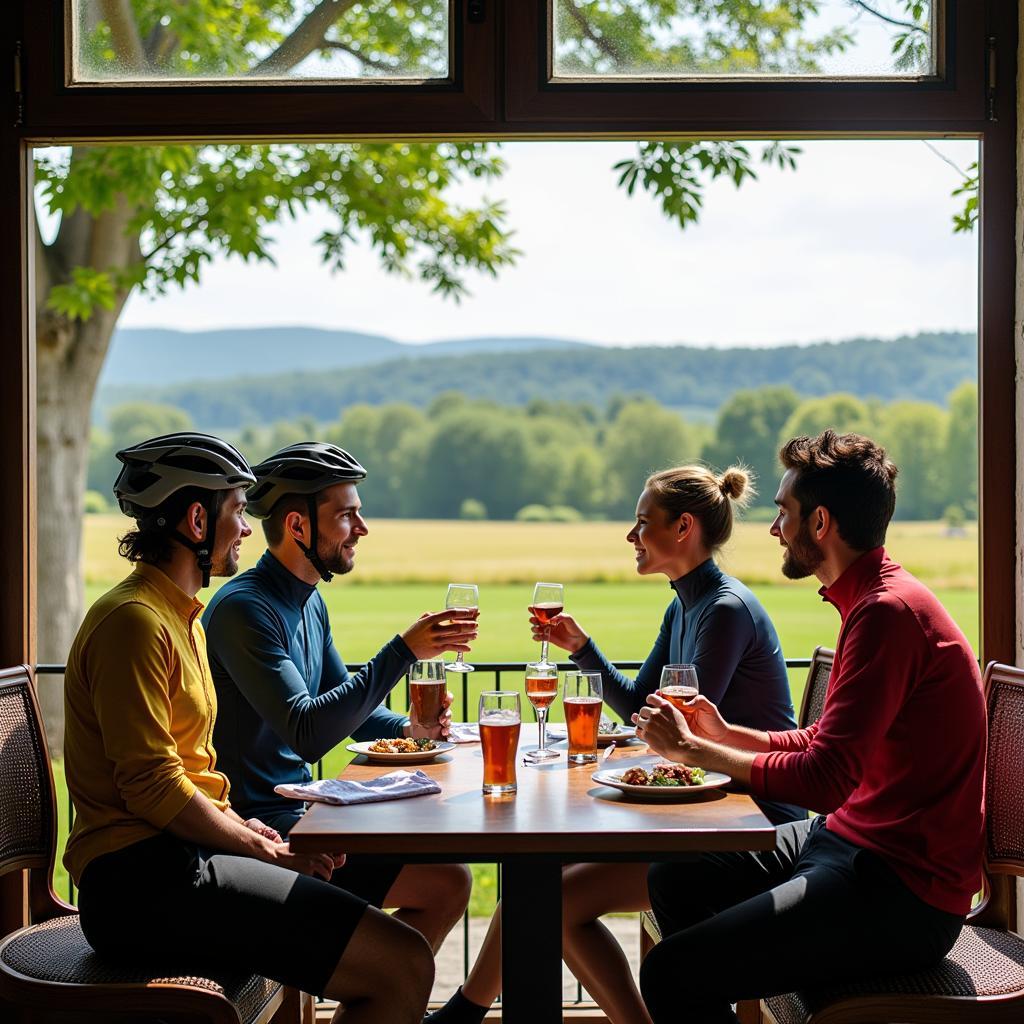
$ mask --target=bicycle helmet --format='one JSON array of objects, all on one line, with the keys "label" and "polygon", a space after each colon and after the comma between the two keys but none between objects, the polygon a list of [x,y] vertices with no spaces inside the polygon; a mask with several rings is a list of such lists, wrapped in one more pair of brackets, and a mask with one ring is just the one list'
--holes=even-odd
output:
[{"label": "bicycle helmet", "polygon": [[[118,451],[115,456],[123,465],[113,487],[113,492],[123,513],[135,519],[143,526],[167,531],[173,539],[194,551],[203,577],[203,586],[209,586],[216,527],[215,492],[252,485],[256,479],[246,460],[236,448],[219,438],[201,433],[179,432],[154,438]],[[162,506],[177,492],[190,486],[211,492],[204,505],[207,515],[206,536],[199,542],[192,541],[175,529],[178,517]]]},{"label": "bicycle helmet", "polygon": [[302,442],[285,447],[253,468],[257,482],[249,489],[247,512],[258,519],[269,517],[278,501],[288,495],[306,496],[310,528],[310,543],[308,547],[296,539],[297,545],[326,583],[334,577],[318,553],[318,526],[317,493],[337,483],[362,481],[367,475],[365,468],[348,452],[333,444],[318,442]]}]

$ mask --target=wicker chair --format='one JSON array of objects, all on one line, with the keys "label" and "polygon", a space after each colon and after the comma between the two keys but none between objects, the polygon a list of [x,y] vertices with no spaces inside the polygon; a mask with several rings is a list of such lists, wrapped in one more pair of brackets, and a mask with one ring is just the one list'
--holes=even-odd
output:
[{"label": "wicker chair", "polygon": [[1015,897],[1013,878],[1024,874],[1024,670],[992,663],[985,672],[989,728],[988,757],[986,768],[986,827],[985,892],[983,902],[973,910],[953,949],[942,962],[929,970],[767,998],[762,1005],[766,1019],[780,1024],[942,1024],[1021,1022],[1024,1018],[1024,941],[1008,929],[1014,925]]},{"label": "wicker chair", "polygon": [[[56,820],[54,784],[30,672],[25,666],[0,671],[0,865],[5,897],[13,903],[23,891],[20,872],[28,871],[27,909],[31,923],[0,940],[0,1019],[25,1024],[46,1019],[103,1022],[203,1021],[212,1024],[252,1024],[296,1022],[310,1009],[301,994],[257,975],[229,971],[197,972],[186,964],[163,965],[163,970],[126,969],[102,960],[89,946],[81,930],[76,909],[58,898],[52,889],[52,872],[56,849]],[[7,906],[6,919],[22,916],[20,907]]]}]

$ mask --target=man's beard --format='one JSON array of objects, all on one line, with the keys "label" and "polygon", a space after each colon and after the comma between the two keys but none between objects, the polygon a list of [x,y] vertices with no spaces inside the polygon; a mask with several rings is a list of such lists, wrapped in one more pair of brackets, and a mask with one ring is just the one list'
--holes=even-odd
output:
[{"label": "man's beard", "polygon": [[328,571],[336,575],[343,575],[352,571],[354,567],[354,555],[346,556],[344,546],[340,545],[331,552],[327,554],[318,551],[318,555]]},{"label": "man's beard", "polygon": [[794,540],[786,545],[782,567],[782,572],[785,577],[792,580],[803,579],[811,575],[824,560],[824,554],[812,537],[806,520],[802,520]]},{"label": "man's beard", "polygon": [[239,564],[238,558],[233,549],[229,548],[218,562],[213,565],[211,571],[211,576],[222,577],[226,578],[234,576],[238,572]]}]

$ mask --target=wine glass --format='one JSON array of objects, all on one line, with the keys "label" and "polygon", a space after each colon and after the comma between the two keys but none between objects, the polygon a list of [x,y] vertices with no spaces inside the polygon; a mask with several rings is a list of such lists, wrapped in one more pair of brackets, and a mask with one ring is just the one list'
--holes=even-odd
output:
[{"label": "wine glass", "polygon": [[[473,584],[457,584],[453,583],[448,585],[445,605],[446,609],[472,610],[478,608],[478,587]],[[444,665],[447,670],[458,673],[466,673],[475,671],[475,667],[464,662],[463,652],[459,651],[454,662]]]},{"label": "wine glass", "polygon": [[525,754],[526,759],[533,762],[539,762],[558,759],[558,752],[546,749],[546,722],[549,708],[558,693],[557,666],[535,663],[526,665],[525,676],[526,694],[537,715],[539,741],[538,748]]},{"label": "wine glass", "polygon": [[694,711],[691,707],[687,707],[685,703],[696,697],[699,692],[698,679],[696,666],[689,664],[668,664],[662,669],[659,689],[663,696],[667,699],[681,712],[688,716]]},{"label": "wine glass", "polygon": [[[541,625],[546,627],[553,618],[562,613],[564,606],[564,589],[562,584],[538,582],[535,586],[533,596],[533,601],[529,609],[532,615],[540,621]],[[542,640],[539,666],[547,667],[553,665],[548,660],[548,630],[546,629]]]}]

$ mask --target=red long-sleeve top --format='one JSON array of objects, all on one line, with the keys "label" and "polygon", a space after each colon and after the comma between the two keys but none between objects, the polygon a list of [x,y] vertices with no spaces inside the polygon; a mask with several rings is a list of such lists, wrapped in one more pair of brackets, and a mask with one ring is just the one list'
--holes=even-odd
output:
[{"label": "red long-sleeve top", "polygon": [[823,715],[807,729],[769,733],[770,751],[754,758],[750,790],[771,799],[795,803],[827,814],[827,829],[881,856],[916,895],[929,904],[952,913],[966,913],[981,884],[984,831],[984,773],[987,721],[979,669],[968,641],[933,594],[879,548],[865,553],[820,595],[838,608],[842,620]]}]

